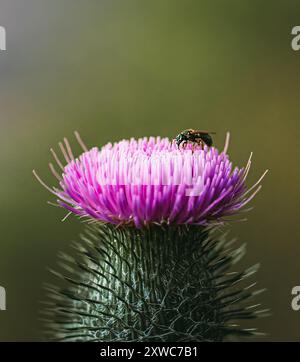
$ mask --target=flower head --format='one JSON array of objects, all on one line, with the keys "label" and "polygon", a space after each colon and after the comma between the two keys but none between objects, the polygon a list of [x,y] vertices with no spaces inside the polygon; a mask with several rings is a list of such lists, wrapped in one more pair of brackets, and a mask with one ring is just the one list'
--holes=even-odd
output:
[{"label": "flower head", "polygon": [[75,159],[68,141],[64,139],[65,145],[60,142],[60,147],[67,163],[64,167],[55,152],[51,150],[56,162],[63,172],[61,176],[51,163],[50,168],[55,177],[59,180],[60,188],[49,188],[34,171],[36,176],[45,187],[58,197],[58,204],[71,212],[80,216],[115,224],[130,223],[138,227],[154,223],[207,225],[211,223],[222,222],[225,217],[235,214],[245,206],[261,188],[260,183],[264,175],[251,188],[247,189],[245,183],[251,163],[251,155],[245,168],[233,168],[227,153],[228,138],[224,151],[220,152],[214,147],[209,148],[205,146],[203,150],[198,146],[189,145],[185,148],[180,149],[171,141],[167,138],[154,137],[138,139],[123,140],[114,144],[109,143],[100,149],[95,147],[88,151],[77,133],[75,133],[78,140],[83,148],[84,152],[79,158]]}]

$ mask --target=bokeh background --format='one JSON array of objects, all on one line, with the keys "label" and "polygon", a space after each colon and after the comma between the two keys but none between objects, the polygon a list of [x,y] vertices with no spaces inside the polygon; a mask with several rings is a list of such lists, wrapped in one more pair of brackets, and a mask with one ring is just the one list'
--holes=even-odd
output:
[{"label": "bokeh background", "polygon": [[51,159],[49,149],[66,135],[78,150],[72,132],[77,129],[89,146],[100,145],[123,138],[156,135],[173,137],[182,129],[191,127],[216,131],[215,144],[222,148],[227,129],[231,131],[230,155],[235,164],[242,165],[247,161],[250,151],[254,151],[253,166],[248,182],[254,182],[266,168],[270,169],[262,190],[252,204],[255,208],[248,216],[248,222],[232,224],[231,235],[248,244],[248,253],[239,265],[240,269],[258,262],[262,265],[256,278],[259,286],[269,289],[260,298],[264,306],[272,308],[272,317],[254,321],[253,325],[270,334],[263,340],[300,341],[300,312],[291,311],[291,288],[300,283],[299,180],[299,135],[300,53],[291,49],[291,28],[300,24],[300,2],[290,0],[263,1],[253,0],[236,1],[171,0],[0,0],[0,24],[7,29],[7,52],[0,52],[0,221],[0,284],[7,290],[7,311],[0,312],[0,341],[15,340],[29,341],[42,339],[38,318],[39,302],[45,296],[41,285],[50,278],[46,266],[54,267],[58,250],[68,251],[70,241],[76,239],[81,226],[74,216],[61,223],[65,212],[45,204],[52,196],[33,179],[33,167],[50,185],[55,184],[47,165]]}]

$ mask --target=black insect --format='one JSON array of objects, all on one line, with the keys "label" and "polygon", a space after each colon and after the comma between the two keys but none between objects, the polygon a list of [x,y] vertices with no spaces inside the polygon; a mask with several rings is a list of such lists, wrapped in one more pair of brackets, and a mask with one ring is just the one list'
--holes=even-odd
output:
[{"label": "black insect", "polygon": [[209,146],[210,148],[213,144],[213,140],[210,134],[216,134],[213,132],[209,132],[201,130],[199,130],[187,129],[178,134],[176,138],[175,139],[176,145],[177,143],[178,148],[182,145],[184,148],[189,142],[195,145],[200,145],[203,150],[204,146],[205,145]]}]

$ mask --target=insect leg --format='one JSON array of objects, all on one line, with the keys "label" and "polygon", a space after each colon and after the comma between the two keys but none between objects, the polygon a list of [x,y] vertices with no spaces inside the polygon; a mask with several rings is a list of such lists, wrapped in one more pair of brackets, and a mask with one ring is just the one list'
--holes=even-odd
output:
[{"label": "insect leg", "polygon": [[200,146],[201,146],[202,151],[204,147],[203,142],[200,138],[197,138],[195,141],[195,143]]}]

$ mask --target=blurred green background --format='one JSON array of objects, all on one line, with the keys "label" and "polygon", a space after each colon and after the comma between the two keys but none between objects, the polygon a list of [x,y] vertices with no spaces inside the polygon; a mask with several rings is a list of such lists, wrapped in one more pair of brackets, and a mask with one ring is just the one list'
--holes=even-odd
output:
[{"label": "blurred green background", "polygon": [[192,127],[216,131],[215,144],[222,148],[227,129],[231,131],[230,155],[235,164],[244,166],[251,150],[255,155],[249,183],[255,181],[266,168],[270,169],[262,190],[252,204],[255,208],[248,216],[248,222],[232,224],[231,235],[248,244],[248,252],[238,269],[260,262],[262,266],[256,278],[259,286],[269,289],[260,298],[264,305],[272,308],[273,317],[254,321],[253,325],[269,333],[265,340],[300,340],[300,314],[291,310],[291,287],[300,284],[299,180],[299,135],[300,53],[291,49],[291,28],[300,24],[300,2],[288,0],[267,1],[137,0],[0,0],[0,24],[7,29],[7,52],[0,52],[0,136],[1,200],[0,284],[7,290],[7,311],[0,312],[0,341],[42,339],[38,320],[39,300],[43,299],[43,282],[50,279],[46,266],[55,266],[58,250],[68,251],[70,241],[76,239],[81,226],[75,216],[61,223],[65,212],[47,205],[52,196],[37,183],[32,174],[33,167],[51,185],[56,184],[46,166],[51,159],[49,149],[66,135],[76,147],[72,131],[78,130],[89,147],[133,136],[156,135],[173,137],[182,129]]}]

